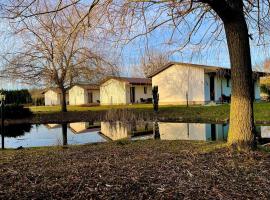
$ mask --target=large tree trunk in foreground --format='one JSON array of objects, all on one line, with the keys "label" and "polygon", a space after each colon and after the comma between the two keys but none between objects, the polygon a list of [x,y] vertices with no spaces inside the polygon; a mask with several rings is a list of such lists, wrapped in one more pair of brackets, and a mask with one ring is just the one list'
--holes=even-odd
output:
[{"label": "large tree trunk in foreground", "polygon": [[67,108],[66,97],[66,90],[62,88],[61,91],[61,111],[63,112],[67,112]]},{"label": "large tree trunk in foreground", "polygon": [[252,72],[250,49],[248,30],[246,22],[243,14],[239,14],[239,15],[232,17],[227,21],[224,22],[224,24],[227,40],[230,58],[231,66],[232,90],[231,104],[230,111],[230,126],[229,130],[228,141],[229,145],[235,146],[239,149],[250,149],[255,147],[255,130],[254,126],[253,105],[253,95]]}]

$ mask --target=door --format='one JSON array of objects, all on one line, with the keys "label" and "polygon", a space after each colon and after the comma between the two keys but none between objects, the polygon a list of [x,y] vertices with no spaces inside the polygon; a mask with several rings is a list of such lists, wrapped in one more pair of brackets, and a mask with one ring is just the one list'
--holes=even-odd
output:
[{"label": "door", "polygon": [[211,101],[215,101],[215,83],[214,76],[210,76],[210,99]]},{"label": "door", "polygon": [[130,101],[131,103],[135,103],[135,87],[130,87]]},{"label": "door", "polygon": [[88,101],[89,105],[91,103],[93,103],[93,93],[92,92],[88,92]]}]

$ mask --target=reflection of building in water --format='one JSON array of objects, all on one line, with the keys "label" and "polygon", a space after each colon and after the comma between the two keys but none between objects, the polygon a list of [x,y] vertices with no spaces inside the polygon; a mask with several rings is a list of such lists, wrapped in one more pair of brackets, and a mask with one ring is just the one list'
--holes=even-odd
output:
[{"label": "reflection of building in water", "polygon": [[75,133],[80,133],[93,131],[98,129],[96,128],[99,128],[99,125],[89,122],[77,122],[75,123],[70,123],[69,126],[72,132]]},{"label": "reflection of building in water", "polygon": [[101,133],[112,140],[116,140],[128,138],[128,125],[118,121],[116,122],[101,122]]},{"label": "reflection of building in water", "polygon": [[153,127],[152,123],[125,123],[117,121],[118,122],[101,122],[101,133],[112,140],[116,140],[128,138],[140,139],[141,137],[146,138],[146,136],[147,134],[152,136],[153,134]]},{"label": "reflection of building in water", "polygon": [[61,127],[61,124],[46,124],[46,127],[50,129],[59,128]]},{"label": "reflection of building in water", "polygon": [[199,140],[203,141],[210,140],[226,140],[228,131],[228,125],[216,124],[209,124],[187,123],[166,123],[160,122],[159,125],[160,136],[161,140]]},{"label": "reflection of building in water", "polygon": [[261,126],[261,138],[270,138],[270,126]]}]

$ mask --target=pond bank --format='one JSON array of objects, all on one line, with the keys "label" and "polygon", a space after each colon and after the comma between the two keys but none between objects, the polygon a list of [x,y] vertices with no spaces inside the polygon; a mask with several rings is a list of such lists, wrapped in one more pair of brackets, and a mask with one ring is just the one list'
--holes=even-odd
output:
[{"label": "pond bank", "polygon": [[[8,125],[17,124],[29,123],[34,124],[60,123],[81,122],[99,121],[108,120],[114,121],[118,120],[123,121],[136,121],[140,120],[145,121],[151,121],[155,118],[152,110],[136,109],[111,109],[113,110],[90,111],[70,111],[65,113],[59,112],[38,113],[34,113],[32,117],[20,119],[5,120]],[[158,116],[158,120],[161,122],[183,122],[190,123],[194,122],[199,123],[229,123],[229,117],[228,111],[218,110],[214,112],[211,112],[212,108],[208,111],[203,109],[204,110],[197,111],[193,108],[188,109],[182,110],[184,109],[173,109],[160,109]],[[270,120],[269,117],[257,117],[255,112],[255,124],[270,124]]]},{"label": "pond bank", "polygon": [[135,142],[121,141],[111,143],[68,147],[64,149],[59,147],[51,148],[40,148],[2,151],[0,159],[0,199],[71,199],[167,199],[199,199],[246,199],[270,199],[269,189],[270,175],[269,167],[270,163],[270,153],[259,151],[247,153],[232,152],[225,147],[224,143],[195,142],[181,141],[156,141],[139,141]]}]

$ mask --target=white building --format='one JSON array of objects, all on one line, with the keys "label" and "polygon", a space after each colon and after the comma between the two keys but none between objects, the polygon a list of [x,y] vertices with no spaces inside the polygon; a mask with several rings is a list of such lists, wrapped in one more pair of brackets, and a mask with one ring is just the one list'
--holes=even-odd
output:
[{"label": "white building", "polygon": [[152,90],[151,79],[142,78],[138,78],[116,77],[110,77],[103,81],[103,82],[100,87],[100,101],[101,105],[118,105],[122,104],[141,103],[149,101],[152,97]]},{"label": "white building", "polygon": [[[186,63],[170,62],[153,73],[148,77],[152,78],[152,86],[158,86],[159,98],[159,105],[177,105],[186,104],[188,100],[189,104],[203,104],[212,101],[218,102],[225,96],[230,98],[231,92],[231,86],[230,69],[226,68],[193,64]],[[254,80],[254,93],[255,99],[260,99],[260,85],[258,79]],[[258,73],[259,77],[263,73]]]},{"label": "white building", "polygon": [[[46,106],[50,106],[59,105],[61,104],[61,93],[60,89],[56,88],[51,88],[46,90],[41,94],[44,94],[45,104]],[[66,95],[66,100],[68,104],[68,98],[69,100],[68,94],[67,92]]]},{"label": "white building", "polygon": [[94,104],[98,104],[100,100],[100,92],[99,87],[98,85],[90,84],[75,84],[69,91],[69,104],[72,105],[81,105]]}]

